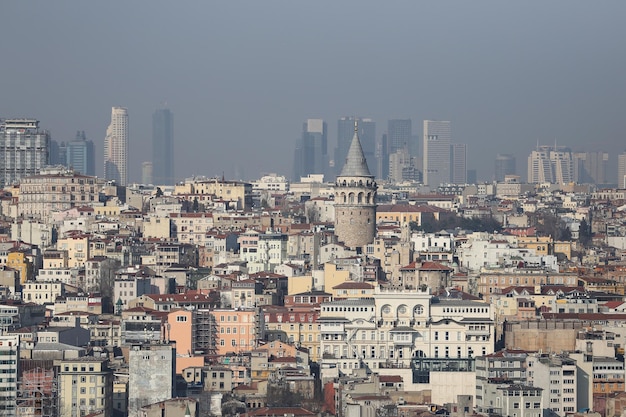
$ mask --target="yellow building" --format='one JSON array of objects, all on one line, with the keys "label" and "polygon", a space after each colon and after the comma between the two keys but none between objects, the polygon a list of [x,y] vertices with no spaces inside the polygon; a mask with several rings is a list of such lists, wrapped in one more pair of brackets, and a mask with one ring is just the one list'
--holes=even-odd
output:
[{"label": "yellow building", "polygon": [[518,248],[530,249],[534,250],[538,256],[546,256],[550,254],[550,247],[552,244],[552,238],[548,236],[541,237],[535,236],[531,236],[527,237],[518,237]]},{"label": "yellow building", "polygon": [[30,279],[33,272],[33,266],[30,260],[26,255],[25,251],[18,249],[13,249],[8,252],[7,258],[7,265],[8,267],[18,271],[19,275],[20,283],[23,284]]},{"label": "yellow building", "polygon": [[336,265],[331,262],[324,264],[324,286],[326,291],[329,292],[336,286],[350,280],[350,272],[347,270],[338,270]]},{"label": "yellow building", "polygon": [[376,220],[377,224],[383,223],[393,223],[402,226],[408,225],[414,221],[417,225],[421,225],[423,220],[427,218],[438,220],[445,216],[453,216],[454,214],[447,210],[435,206],[425,205],[390,204],[392,205],[378,205],[376,212]]},{"label": "yellow building", "polygon": [[219,199],[227,201],[232,203],[233,208],[241,210],[252,206],[252,185],[248,183],[236,181],[227,181],[223,179],[214,178],[212,179],[193,180],[180,185],[176,185],[174,195],[183,194],[215,195]]},{"label": "yellow building", "polygon": [[62,238],[59,238],[57,242],[57,249],[61,251],[67,251],[68,260],[67,265],[70,268],[84,267],[87,260],[91,257],[90,254],[89,235],[79,233],[75,233]]},{"label": "yellow building", "polygon": [[78,417],[97,412],[102,412],[104,417],[110,417],[113,406],[112,401],[113,394],[112,371],[108,365],[108,360],[91,357],[81,357],[81,358],[61,360],[55,362],[59,369],[58,380],[59,415],[70,417]]}]

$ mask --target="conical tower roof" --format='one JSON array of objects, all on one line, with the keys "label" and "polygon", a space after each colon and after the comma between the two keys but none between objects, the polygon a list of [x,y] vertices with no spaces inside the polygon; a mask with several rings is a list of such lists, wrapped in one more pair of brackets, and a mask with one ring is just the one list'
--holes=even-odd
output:
[{"label": "conical tower roof", "polygon": [[342,177],[346,176],[367,177],[372,177],[368,167],[358,135],[358,123],[356,119],[355,122],[354,135],[346,157],[346,161],[340,175]]}]

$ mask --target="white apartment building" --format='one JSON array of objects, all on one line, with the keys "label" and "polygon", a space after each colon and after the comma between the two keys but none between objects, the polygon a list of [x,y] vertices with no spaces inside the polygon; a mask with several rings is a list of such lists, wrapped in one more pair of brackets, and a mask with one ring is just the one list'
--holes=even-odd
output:
[{"label": "white apartment building", "polygon": [[22,299],[26,302],[32,302],[38,304],[53,304],[57,297],[65,295],[65,285],[61,282],[27,282],[22,285]]},{"label": "white apartment building", "polygon": [[275,173],[270,173],[263,176],[259,179],[252,182],[252,191],[263,191],[284,192],[288,191],[289,187],[289,183],[285,176],[279,175]]},{"label": "white apartment building", "polygon": [[3,376],[0,379],[0,415],[15,415],[17,395],[18,373],[18,369],[20,361],[19,348],[19,336],[12,336],[4,335],[0,337],[0,356],[2,359],[0,362],[0,374]]},{"label": "white apartment building", "polygon": [[576,411],[577,401],[577,389],[576,385],[577,375],[577,368],[575,360],[565,357],[541,355],[537,354],[532,356],[527,357],[526,363],[527,367],[527,379],[529,384],[535,387],[542,388],[542,399],[543,407],[550,410],[556,415],[563,417]]},{"label": "white apartment building", "polygon": [[351,373],[353,369],[366,367],[382,375],[403,375],[407,390],[432,389],[434,402],[446,402],[461,394],[475,395],[474,356],[490,354],[493,350],[493,320],[490,305],[475,301],[439,299],[426,292],[387,291],[377,287],[373,298],[341,300],[323,303],[318,321],[320,325],[323,379]]}]

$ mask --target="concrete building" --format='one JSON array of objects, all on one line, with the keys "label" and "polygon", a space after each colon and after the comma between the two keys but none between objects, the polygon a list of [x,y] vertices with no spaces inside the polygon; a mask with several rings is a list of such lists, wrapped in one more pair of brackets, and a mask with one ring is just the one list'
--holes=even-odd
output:
[{"label": "concrete building", "polygon": [[174,116],[169,109],[159,109],[152,114],[152,161],[153,183],[157,185],[174,185],[176,181],[174,175]]},{"label": "concrete building", "polygon": [[129,352],[129,370],[128,417],[139,417],[141,408],[148,405],[167,400],[175,397],[176,389],[175,383],[176,353],[175,345],[169,344],[145,344],[141,345],[131,345]]},{"label": "concrete building", "polygon": [[370,173],[360,142],[358,134],[358,127],[355,122],[353,139],[347,155],[345,164],[335,183],[335,233],[339,241],[351,248],[363,248],[374,241],[376,229],[376,197],[377,187],[374,177]]},{"label": "concrete building", "polygon": [[126,108],[120,107],[112,107],[111,122],[107,128],[106,135],[104,142],[104,167],[105,179],[115,181],[116,185],[122,186],[126,186],[128,182],[128,145],[129,135],[128,112]]},{"label": "concrete building", "polygon": [[40,169],[49,164],[50,135],[48,131],[39,129],[39,121],[34,119],[8,119],[0,122],[0,186],[12,185],[25,177],[38,174]]},{"label": "concrete building", "polygon": [[424,184],[434,187],[450,182],[451,176],[451,159],[450,155],[451,151],[451,123],[448,121],[442,121],[424,120],[423,131],[423,156],[424,160],[423,165],[423,180]]}]

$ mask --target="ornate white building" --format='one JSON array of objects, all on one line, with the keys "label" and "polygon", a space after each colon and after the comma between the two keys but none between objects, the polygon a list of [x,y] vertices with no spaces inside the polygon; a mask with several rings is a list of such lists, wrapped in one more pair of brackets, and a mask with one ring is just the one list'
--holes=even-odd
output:
[{"label": "ornate white building", "polygon": [[[390,291],[376,287],[373,298],[341,300],[323,303],[318,321],[321,325],[322,379],[331,378],[351,373],[353,369],[365,368],[383,375],[402,375],[406,390],[433,389],[433,401],[452,400],[458,394],[474,395],[475,391],[474,357],[492,353],[494,348],[494,323],[490,304],[478,301],[440,298],[432,296],[429,291]],[[445,387],[456,386],[455,392]]]}]

